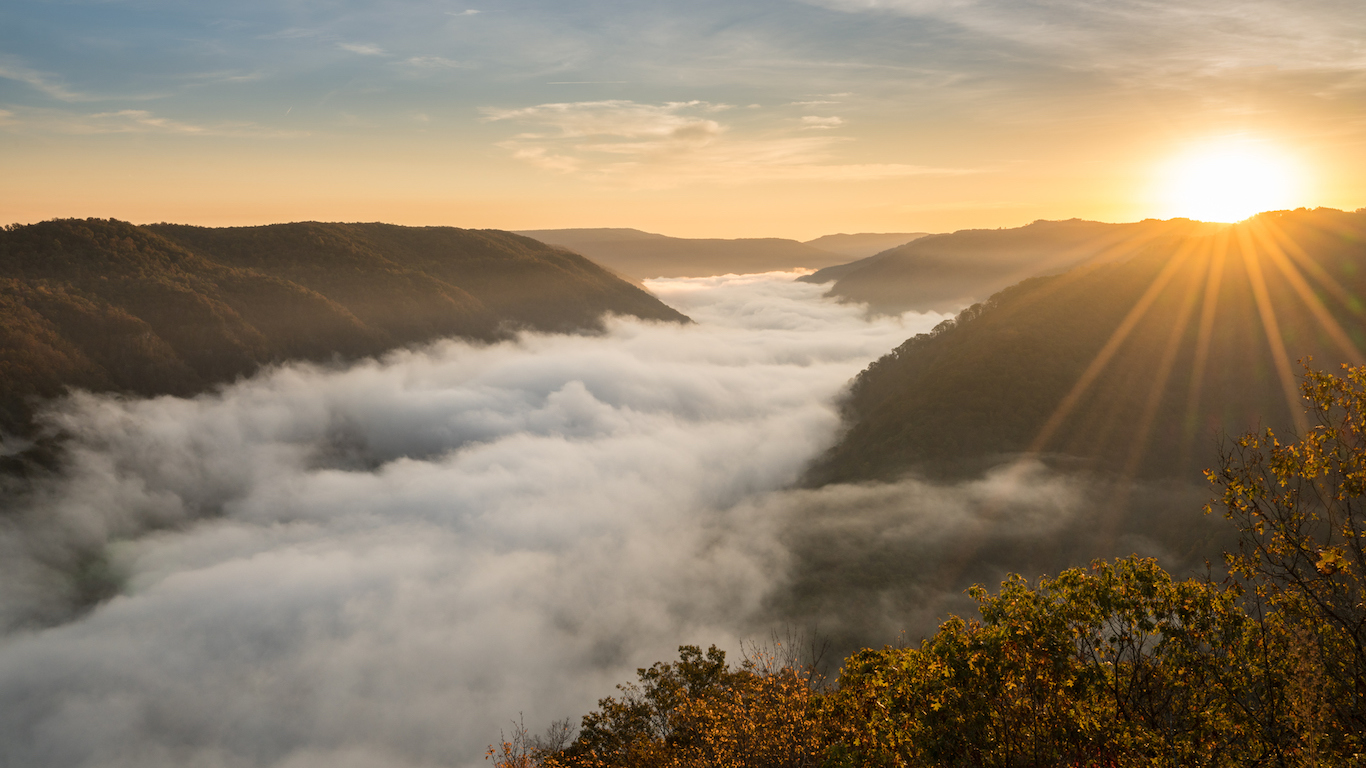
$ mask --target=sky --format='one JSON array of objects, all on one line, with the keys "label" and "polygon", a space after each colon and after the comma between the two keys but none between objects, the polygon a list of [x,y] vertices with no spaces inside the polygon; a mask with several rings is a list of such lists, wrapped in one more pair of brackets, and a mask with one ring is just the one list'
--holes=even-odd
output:
[{"label": "sky", "polygon": [[1284,205],[1359,209],[1366,199],[1366,6],[1355,0],[756,0],[741,2],[378,0],[324,3],[281,0],[223,3],[120,0],[53,2],[6,0],[0,17],[0,222],[28,222],[71,215],[232,226],[309,219],[516,229],[621,226],[680,236],[812,238],[841,231],[931,231],[1022,225],[1043,217],[1122,221],[1190,214],[1174,204],[1172,160],[1233,142],[1275,155],[1297,171]]}]

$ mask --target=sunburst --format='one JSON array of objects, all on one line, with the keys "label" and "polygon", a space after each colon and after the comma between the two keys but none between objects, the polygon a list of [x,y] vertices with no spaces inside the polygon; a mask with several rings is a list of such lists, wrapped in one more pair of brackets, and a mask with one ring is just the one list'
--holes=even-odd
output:
[{"label": "sunburst", "polygon": [[[1189,239],[1176,248],[1038,431],[1025,456],[1042,453],[1125,347],[1164,294],[1176,290],[1178,299],[1165,304],[1171,313],[1159,361],[1144,373],[1149,388],[1140,416],[1129,426],[1131,451],[1121,476],[1134,477],[1141,465],[1179,356],[1190,355],[1184,418],[1179,428],[1184,431],[1182,453],[1189,453],[1199,425],[1202,392],[1208,371],[1216,316],[1222,311],[1220,294],[1249,299],[1272,368],[1296,431],[1302,435],[1308,426],[1303,412],[1292,345],[1282,331],[1284,316],[1306,312],[1314,334],[1336,362],[1363,364],[1366,356],[1337,317],[1343,314],[1365,315],[1345,288],[1299,246],[1274,216],[1252,218],[1221,232]],[[1236,281],[1230,285],[1225,272],[1232,269]]]},{"label": "sunburst", "polygon": [[1244,138],[1222,138],[1190,149],[1165,164],[1160,183],[1160,193],[1167,217],[1180,217],[1213,222],[1237,222],[1264,211],[1285,209],[1295,206],[1303,197],[1303,173],[1289,156],[1262,142]]}]

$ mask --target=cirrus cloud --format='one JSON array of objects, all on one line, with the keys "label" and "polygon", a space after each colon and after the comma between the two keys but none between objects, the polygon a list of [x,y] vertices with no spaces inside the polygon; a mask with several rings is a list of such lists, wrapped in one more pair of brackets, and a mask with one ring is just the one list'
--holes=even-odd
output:
[{"label": "cirrus cloud", "polygon": [[985,38],[1010,42],[1022,51],[1033,50],[1047,57],[1054,65],[1109,71],[1121,79],[1143,79],[1180,86],[1179,75],[1214,75],[1243,67],[1273,65],[1289,70],[1358,72],[1366,70],[1366,56],[1358,42],[1366,31],[1366,13],[1352,0],[1181,0],[1145,0],[1103,3],[1076,0],[798,0],[804,4],[857,14],[869,13],[934,18]]},{"label": "cirrus cloud", "polygon": [[824,117],[818,116],[803,116],[801,119],[802,127],[809,129],[828,129],[838,127],[844,123],[842,118],[835,116]]},{"label": "cirrus cloud", "polygon": [[29,108],[20,107],[4,112],[6,119],[0,121],[0,126],[14,132],[44,134],[90,135],[107,134],[157,134],[190,137],[259,138],[296,138],[308,135],[305,131],[290,131],[267,128],[255,123],[245,121],[209,124],[196,123],[163,116],[147,110],[127,109],[95,113],[82,113],[63,109]]},{"label": "cirrus cloud", "polygon": [[[506,122],[528,129],[498,144],[515,158],[550,171],[579,174],[602,183],[647,188],[660,188],[692,183],[738,184],[779,180],[860,180],[927,175],[955,175],[977,172],[971,169],[933,167],[894,163],[840,163],[837,148],[853,139],[847,137],[802,135],[787,129],[736,131],[714,117],[731,106],[698,101],[649,104],[620,100],[545,104],[517,109],[485,108],[481,110],[487,122]],[[841,117],[802,116],[796,131],[829,130],[844,125]]]},{"label": "cirrus cloud", "polygon": [[337,46],[345,50],[362,55],[371,56],[382,56],[386,54],[383,49],[376,45],[367,43],[358,43],[338,42]]}]

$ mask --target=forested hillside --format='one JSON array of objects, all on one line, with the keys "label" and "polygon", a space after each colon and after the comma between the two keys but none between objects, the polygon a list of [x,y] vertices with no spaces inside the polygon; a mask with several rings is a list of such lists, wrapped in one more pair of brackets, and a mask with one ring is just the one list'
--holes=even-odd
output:
[{"label": "forested hillside", "polygon": [[448,227],[406,227],[379,223],[359,224],[298,223],[244,228],[210,228],[155,224],[147,229],[222,264],[252,269],[298,283],[336,299],[368,324],[399,337],[430,337],[451,333],[479,335],[478,322],[546,331],[566,331],[600,327],[604,312],[675,321],[686,319],[645,291],[626,282],[584,257],[513,233],[490,230],[464,230]]},{"label": "forested hillside", "polygon": [[1029,279],[997,294],[872,364],[855,382],[844,406],[850,431],[809,473],[812,483],[893,478],[914,469],[939,475],[968,476],[1012,454],[1028,451],[1074,457],[1095,466],[1138,476],[1191,478],[1217,458],[1217,438],[1263,425],[1292,431],[1300,404],[1295,389],[1300,359],[1310,356],[1321,366],[1360,362],[1366,339],[1361,296],[1366,295],[1366,214],[1320,209],[1265,214],[1211,235],[1189,226],[1184,236],[1153,237],[1124,248],[1130,257],[1081,267],[1065,274]]},{"label": "forested hillside", "polygon": [[816,283],[835,282],[828,294],[845,300],[867,303],[872,311],[895,314],[907,311],[953,311],[986,298],[993,293],[1029,277],[1060,272],[1084,264],[1123,260],[1156,243],[1217,231],[1224,227],[1181,219],[1166,221],[1150,220],[1126,225],[1074,220],[1062,221],[1039,221],[1025,227],[993,230],[964,230],[948,234],[930,235],[852,263],[823,269],[801,280]]},{"label": "forested hillside", "polygon": [[364,224],[303,223],[220,229],[165,224],[141,227],[109,219],[52,221],[0,230],[0,431],[25,434],[35,404],[70,387],[144,395],[193,393],[251,372],[263,364],[293,359],[326,360],[375,354],[394,347],[451,335],[492,341],[518,329],[561,331],[599,328],[604,312],[671,321],[687,320],[654,297],[578,255],[506,232]]}]

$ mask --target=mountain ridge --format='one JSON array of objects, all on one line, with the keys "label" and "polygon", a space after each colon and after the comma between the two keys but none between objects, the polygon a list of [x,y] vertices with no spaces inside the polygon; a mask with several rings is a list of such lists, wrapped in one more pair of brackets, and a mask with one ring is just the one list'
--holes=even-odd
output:
[{"label": "mountain ridge", "polygon": [[817,269],[845,262],[845,256],[785,238],[677,238],[625,228],[585,229],[520,230],[516,233],[554,245],[571,249],[625,276],[636,279],[668,277],[698,277],[732,273],[754,273],[800,269]]},{"label": "mountain ridge", "polygon": [[578,254],[506,232],[438,227],[416,228],[382,224],[331,224],[312,222],[218,229],[168,224],[138,226],[116,220],[68,219],[0,229],[0,430],[14,434],[32,434],[35,408],[70,388],[138,395],[190,395],[251,373],[263,365],[291,360],[353,359],[448,336],[491,342],[521,329],[552,332],[601,330],[604,312],[686,323],[687,317]]},{"label": "mountain ridge", "polygon": [[1115,472],[1144,477],[1194,477],[1217,457],[1216,438],[1266,426],[1290,433],[1295,428],[1294,361],[1311,357],[1318,366],[1360,361],[1366,345],[1366,311],[1357,297],[1366,295],[1366,213],[1303,209],[1268,213],[1211,234],[1152,239],[1120,259],[1083,265],[1061,274],[1029,278],[993,295],[930,332],[910,339],[860,373],[843,404],[848,432],[808,473],[808,484],[893,479],[909,472],[965,477],[1021,453],[1075,457]]},{"label": "mountain ridge", "polygon": [[839,254],[848,258],[861,259],[904,245],[914,240],[932,234],[925,232],[903,233],[866,233],[840,233],[818,237],[812,240],[804,241],[804,244]]},{"label": "mountain ridge", "polygon": [[1028,277],[1065,271],[1085,263],[1122,260],[1155,239],[1183,237],[1194,232],[1212,233],[1226,226],[1183,219],[1160,220],[1150,219],[1134,223],[1116,224],[1073,219],[1057,221],[1040,220],[1019,228],[961,230],[951,233],[928,235],[852,263],[826,268],[799,279],[811,283],[834,283],[827,295],[847,301],[867,304],[873,313],[898,314],[905,311],[956,311]]}]

